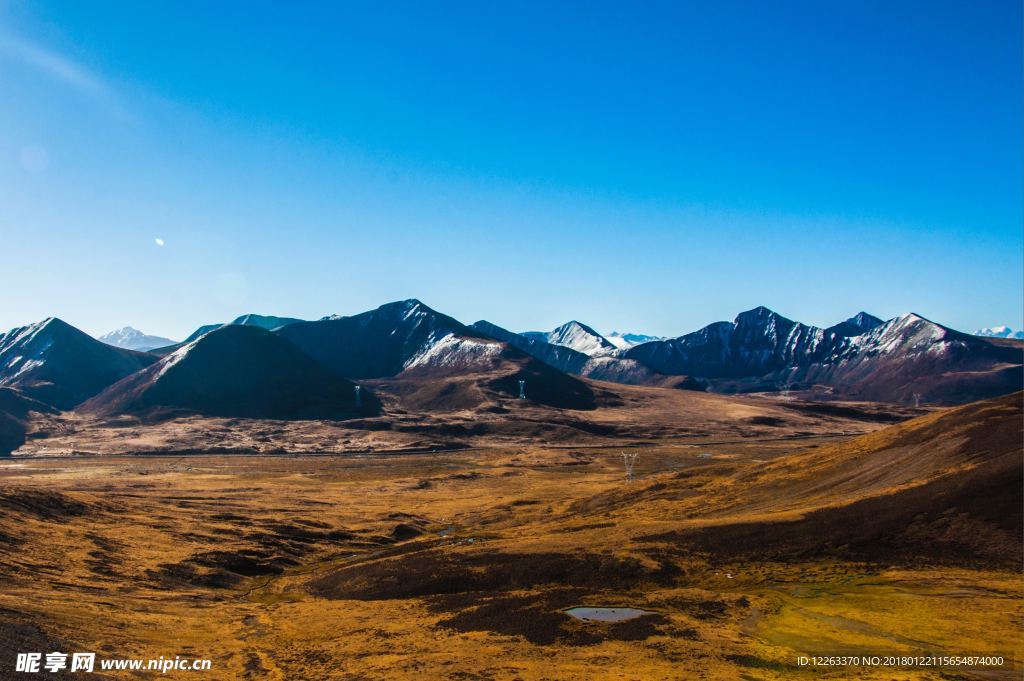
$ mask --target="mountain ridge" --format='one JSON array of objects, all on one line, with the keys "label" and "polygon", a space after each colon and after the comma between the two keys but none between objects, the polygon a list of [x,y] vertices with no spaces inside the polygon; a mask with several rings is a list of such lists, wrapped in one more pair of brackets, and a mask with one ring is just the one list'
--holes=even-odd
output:
[{"label": "mountain ridge", "polygon": [[[955,331],[911,312],[884,322],[864,311],[827,329],[803,324],[762,306],[739,313],[732,322],[717,322],[680,337],[649,341],[621,351],[586,325],[573,320],[550,332],[518,334],[483,320],[468,326],[411,298],[350,316],[331,315],[315,322],[248,314],[198,335],[193,341],[142,353],[106,344],[53,317],[0,335],[0,385],[20,389],[26,396],[68,410],[128,376],[210,334],[229,328],[258,328],[283,339],[335,376],[350,380],[513,371],[512,365],[524,354],[566,374],[592,380],[648,386],[705,389],[723,393],[793,391],[814,399],[857,399],[906,403],[957,403],[1017,391],[1024,382],[1024,344],[1012,339],[980,337]],[[586,347],[592,355],[568,346]],[[549,337],[568,345],[548,342]]]},{"label": "mountain ridge", "polygon": [[55,317],[50,317],[31,325],[16,328],[0,336],[0,386],[15,387],[29,397],[62,409],[69,409],[117,381],[151,364],[156,358],[148,354],[120,348],[104,343]]},{"label": "mountain ridge", "polygon": [[293,323],[305,321],[297,318],[281,317],[270,315],[263,315],[252,313],[247,313],[236,318],[230,322],[209,324],[200,326],[181,342],[177,344],[173,343],[159,349],[166,351],[180,346],[195,340],[203,335],[221,327],[231,325],[239,325],[256,326],[268,330],[279,328]]},{"label": "mountain ridge", "polygon": [[367,389],[357,392],[352,382],[328,370],[287,341],[257,325],[229,324],[207,333],[162,358],[156,363],[117,382],[81,405],[82,411],[105,415],[163,410],[184,410],[209,415],[232,417],[292,419],[299,418],[334,419],[379,413],[378,404]]},{"label": "mountain ridge", "polygon": [[686,336],[644,344],[626,351],[623,356],[639,360],[661,373],[689,375],[712,380],[712,389],[726,392],[807,389],[820,384],[835,394],[852,398],[903,401],[955,402],[994,396],[1021,389],[1022,353],[936,324],[913,312],[876,325],[876,318],[864,313],[825,330],[789,320],[763,306],[740,313],[733,322],[716,322]]}]

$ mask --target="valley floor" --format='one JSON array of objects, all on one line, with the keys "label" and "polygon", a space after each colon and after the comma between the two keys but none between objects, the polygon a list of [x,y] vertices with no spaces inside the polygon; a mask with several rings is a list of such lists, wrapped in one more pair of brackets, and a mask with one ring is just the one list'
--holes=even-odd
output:
[{"label": "valley floor", "polygon": [[[0,461],[0,640],[4,679],[17,652],[94,651],[102,658],[210,657],[211,672],[136,673],[129,678],[284,679],[797,679],[801,678],[1018,679],[1024,671],[1022,575],[1011,563],[861,558],[854,552],[772,554],[683,545],[672,538],[680,526],[713,528],[718,523],[754,522],[787,513],[785,499],[774,509],[728,501],[753,471],[785,469],[782,457],[826,458],[850,436],[817,436],[800,439],[657,445],[637,448],[636,480],[626,482],[619,449],[603,447],[502,447],[397,455],[33,457]],[[800,656],[891,656],[978,655],[1003,657],[1004,663],[993,667],[871,666],[800,666]],[[620,624],[577,623],[561,611],[575,605],[639,607],[652,614]]]}]

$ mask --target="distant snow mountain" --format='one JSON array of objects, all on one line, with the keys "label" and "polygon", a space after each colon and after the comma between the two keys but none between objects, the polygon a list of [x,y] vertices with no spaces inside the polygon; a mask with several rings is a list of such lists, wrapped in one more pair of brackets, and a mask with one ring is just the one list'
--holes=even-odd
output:
[{"label": "distant snow mountain", "polygon": [[604,337],[606,340],[620,350],[626,350],[633,347],[650,341],[663,340],[661,337],[643,334],[631,333],[623,333],[614,331]]},{"label": "distant snow mountain", "polygon": [[1010,327],[1004,325],[1002,326],[990,327],[977,330],[974,335],[984,337],[1003,338],[1020,339],[1024,339],[1024,331],[1018,331],[1014,332]]},{"label": "distant snow mountain", "polygon": [[590,356],[602,356],[611,354],[618,350],[616,346],[592,328],[577,321],[573,320],[549,332],[524,332],[520,335],[530,339],[539,340],[556,345],[567,347]]},{"label": "distant snow mountain", "polygon": [[98,340],[112,346],[139,351],[145,351],[174,344],[173,340],[163,337],[152,335],[148,335],[130,326],[126,326],[120,329],[107,333],[99,337]]}]

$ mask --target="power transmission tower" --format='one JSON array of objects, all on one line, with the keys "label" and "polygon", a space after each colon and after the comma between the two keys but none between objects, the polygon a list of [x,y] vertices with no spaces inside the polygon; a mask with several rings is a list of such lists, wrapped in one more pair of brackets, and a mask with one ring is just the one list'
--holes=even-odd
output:
[{"label": "power transmission tower", "polygon": [[638,451],[629,452],[623,451],[622,455],[624,463],[627,482],[632,482],[633,478],[633,471],[634,465],[639,453]]}]

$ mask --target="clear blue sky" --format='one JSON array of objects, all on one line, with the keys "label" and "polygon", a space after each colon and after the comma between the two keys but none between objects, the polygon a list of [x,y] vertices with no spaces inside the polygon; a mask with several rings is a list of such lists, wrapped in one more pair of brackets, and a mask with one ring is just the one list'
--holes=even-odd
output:
[{"label": "clear blue sky", "polygon": [[760,304],[807,323],[830,324],[864,309],[885,318],[910,310],[963,330],[997,324],[1024,327],[1024,245],[1022,241],[1021,6],[1017,0],[892,2],[318,2],[0,2],[0,241],[3,251],[0,327],[9,328],[54,314],[94,334],[127,324],[180,339],[196,326],[250,312],[307,317],[358,312],[395,299],[415,297],[468,323],[482,317],[516,330],[544,329],[575,317],[605,332],[616,329],[675,336]]}]

